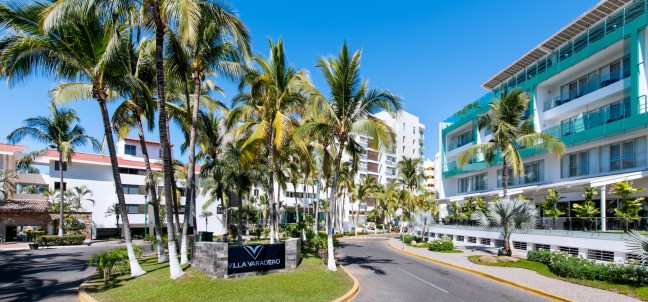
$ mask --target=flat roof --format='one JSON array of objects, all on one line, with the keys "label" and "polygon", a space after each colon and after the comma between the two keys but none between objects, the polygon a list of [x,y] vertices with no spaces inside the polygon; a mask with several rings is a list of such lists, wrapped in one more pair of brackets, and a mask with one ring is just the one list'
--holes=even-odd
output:
[{"label": "flat roof", "polygon": [[482,84],[482,87],[489,90],[493,90],[498,86],[528,67],[546,55],[551,53],[562,45],[571,40],[608,16],[615,11],[635,0],[603,0],[578,17],[573,21],[548,38],[510,65],[498,73]]}]

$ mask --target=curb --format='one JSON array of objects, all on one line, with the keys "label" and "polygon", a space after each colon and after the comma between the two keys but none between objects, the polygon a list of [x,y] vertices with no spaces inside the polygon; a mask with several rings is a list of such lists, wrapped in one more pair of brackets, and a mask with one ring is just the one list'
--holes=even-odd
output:
[{"label": "curb", "polygon": [[421,255],[400,249],[387,242],[388,245],[393,249],[400,252],[419,258],[433,262],[447,266],[466,272],[496,281],[500,283],[508,285],[537,295],[546,298],[556,301],[572,302],[576,301],[567,298],[550,293],[534,288],[514,282],[492,275],[469,268]]},{"label": "curb", "polygon": [[[333,301],[336,302],[344,302],[351,301],[356,295],[359,290],[360,286],[358,281],[355,276],[348,271],[343,265],[340,265],[340,267],[346,274],[350,276],[354,283],[352,288],[343,296]],[[86,301],[81,301],[84,302]]]},{"label": "curb", "polygon": [[95,277],[95,273],[87,278],[86,279],[79,287],[78,296],[78,300],[81,302],[98,302],[97,300],[92,297],[86,292],[86,288],[90,287],[91,286],[87,283]]}]

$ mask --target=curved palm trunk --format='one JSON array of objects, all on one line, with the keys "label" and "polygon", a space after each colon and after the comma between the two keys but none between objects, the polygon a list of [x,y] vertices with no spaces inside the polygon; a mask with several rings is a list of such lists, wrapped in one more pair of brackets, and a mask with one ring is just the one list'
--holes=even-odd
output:
[{"label": "curved palm trunk", "polygon": [[[280,236],[279,232],[280,228],[280,222],[281,218],[280,214],[279,203],[281,192],[281,188],[279,185],[277,192],[277,207],[275,210],[275,214],[276,216],[274,222],[275,220],[276,240],[279,241],[280,241]],[[278,168],[281,169],[281,167]]]},{"label": "curved palm trunk", "polygon": [[340,229],[343,233],[344,231],[344,224],[343,226],[344,220],[345,208],[346,198],[348,190],[349,189],[345,189],[344,195],[341,203],[340,222]]},{"label": "curved palm trunk", "polygon": [[63,236],[64,234],[64,230],[63,226],[64,222],[64,182],[63,159],[62,154],[59,150],[59,161],[60,181],[59,185],[60,193],[60,201],[59,199],[60,204],[59,211],[60,209],[59,217],[59,221],[58,236]]},{"label": "curved palm trunk", "polygon": [[156,28],[156,48],[155,53],[158,115],[158,123],[162,152],[164,177],[165,199],[167,227],[170,273],[170,277],[175,280],[184,274],[177,259],[177,252],[174,237],[172,211],[172,172],[170,145],[168,134],[168,128],[165,97],[164,70],[164,37],[165,25],[162,20],[160,8],[161,0],[148,0],[150,7],[152,11]]},{"label": "curved palm trunk", "polygon": [[158,263],[163,263],[168,261],[168,257],[164,251],[164,245],[162,237],[162,230],[160,220],[156,181],[153,175],[151,167],[143,129],[141,118],[137,118],[137,122],[138,134],[144,162],[147,175],[147,179],[149,186],[149,192],[152,202],[155,234],[157,251]]},{"label": "curved palm trunk", "polygon": [[[195,153],[197,121],[198,117],[200,102],[200,79],[199,75],[194,75],[194,95],[195,97],[192,109],[192,116],[190,133],[189,152],[189,175],[187,175],[187,189],[184,219],[182,230],[181,245],[181,264],[188,263],[187,235],[189,223],[191,217],[193,213],[193,207],[195,199],[195,161],[196,163]],[[194,227],[194,234],[195,232],[195,225]],[[194,243],[196,238],[194,236]]]},{"label": "curved palm trunk", "polygon": [[507,196],[508,181],[509,177],[508,172],[506,159],[503,160],[502,180],[503,198],[506,198]]},{"label": "curved palm trunk", "polygon": [[268,150],[268,158],[270,167],[269,170],[269,178],[268,182],[269,184],[268,188],[269,188],[268,196],[269,200],[270,215],[270,242],[271,244],[275,243],[275,226],[274,222],[275,218],[275,210],[274,187],[274,171],[275,167],[274,158],[274,146],[272,142],[272,138],[274,137],[274,128],[272,128],[269,135],[267,144]]},{"label": "curved palm trunk", "polygon": [[[104,129],[109,152],[113,177],[114,179],[116,192],[122,215],[123,230],[126,242],[127,251],[130,265],[131,275],[133,277],[142,275],[146,273],[140,266],[133,250],[132,239],[129,221],[127,213],[123,188],[120,175],[116,152],[115,148],[110,120],[105,98],[105,88],[100,87],[96,89],[99,90],[97,100],[100,106]],[[60,163],[60,169],[63,170],[62,163]],[[61,183],[61,188],[64,186]]]},{"label": "curved palm trunk", "polygon": [[[334,209],[335,198],[337,191],[338,180],[339,174],[339,170],[344,149],[346,141],[341,139],[340,144],[340,150],[339,150],[335,160],[334,173],[332,182],[331,187],[331,191],[329,200],[329,204],[327,212],[327,216],[330,217]],[[327,222],[328,228],[328,236],[327,240],[328,248],[328,253],[327,268],[332,271],[336,271],[337,270],[335,262],[334,253],[333,241],[331,229],[331,219],[329,218]]]}]

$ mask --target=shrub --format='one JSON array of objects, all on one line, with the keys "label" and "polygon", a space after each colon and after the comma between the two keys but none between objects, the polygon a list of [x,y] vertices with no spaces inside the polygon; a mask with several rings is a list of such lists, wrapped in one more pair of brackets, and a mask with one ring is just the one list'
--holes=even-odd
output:
[{"label": "shrub", "polygon": [[421,237],[415,236],[417,235],[409,234],[402,234],[400,240],[404,242],[409,244],[410,243],[415,240],[416,241],[418,242],[421,241]]},{"label": "shrub", "polygon": [[[113,279],[115,274],[123,275],[129,273],[130,269],[128,255],[126,247],[119,247],[115,249],[92,255],[88,261],[88,264],[96,267],[98,273],[105,282]],[[135,246],[133,246],[136,257],[140,257],[142,253],[142,248]]]},{"label": "shrub", "polygon": [[82,245],[85,239],[85,235],[81,234],[76,235],[66,235],[62,236],[50,235],[44,235],[37,238],[37,243],[47,246],[54,245]]},{"label": "shrub", "polygon": [[442,238],[431,241],[428,249],[431,251],[450,251],[454,249],[454,245],[452,240],[448,237],[447,236],[443,236]]},{"label": "shrub", "polygon": [[46,235],[46,232],[44,231],[27,231],[26,233],[29,241],[30,240],[36,240],[38,237]]},{"label": "shrub", "polygon": [[541,262],[539,263],[549,264],[550,262],[551,252],[548,250],[532,250],[527,253],[527,259],[532,261]]},{"label": "shrub", "polygon": [[255,234],[256,235],[259,240],[264,231],[262,228],[258,227],[256,229],[255,227],[253,234]]},{"label": "shrub", "polygon": [[[328,235],[324,232],[318,232],[317,235],[313,233],[313,240],[312,238],[314,252],[322,259],[323,259],[325,264],[326,264],[328,253],[327,255],[328,243]],[[337,239],[334,234],[333,238],[333,242],[334,248],[338,246],[339,243]]]},{"label": "shrub", "polygon": [[[156,242],[156,236],[152,235],[147,235],[147,236],[143,238],[143,241],[148,242],[151,249],[152,250],[156,249],[155,248]],[[162,235],[162,240],[165,247],[168,242],[167,236],[166,235]],[[190,237],[189,235],[188,237]]]}]

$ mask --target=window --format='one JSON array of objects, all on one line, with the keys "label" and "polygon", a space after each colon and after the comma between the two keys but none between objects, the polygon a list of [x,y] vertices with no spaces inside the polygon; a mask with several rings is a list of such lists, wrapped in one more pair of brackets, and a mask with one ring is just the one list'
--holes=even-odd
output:
[{"label": "window", "polygon": [[475,175],[458,179],[458,189],[459,193],[463,193],[470,192],[486,190],[487,188],[487,173],[483,173],[481,174]]},{"label": "window", "polygon": [[405,143],[405,136],[403,136],[402,141],[402,143]]},{"label": "window", "polygon": [[402,149],[402,153],[405,153],[405,146],[403,146]]},{"label": "window", "polygon": [[635,158],[634,145],[634,141],[623,142],[623,148],[622,162],[621,164],[623,169],[635,168]]},{"label": "window", "polygon": [[562,172],[562,177],[572,177],[586,175],[590,174],[590,164],[589,157],[590,159],[590,154],[589,150],[569,154],[563,158],[562,163],[563,167]]},{"label": "window", "polygon": [[126,144],[125,147],[125,154],[129,155],[136,156],[136,146],[134,145],[130,145]]},{"label": "window", "polygon": [[120,174],[126,174],[135,175],[139,175],[140,170],[139,169],[127,168],[119,168]]},{"label": "window", "polygon": [[416,129],[417,128],[413,127],[413,134],[416,134]]},{"label": "window", "polygon": [[[508,168],[508,185],[511,186],[521,184],[526,184],[535,183],[539,182],[544,181],[544,160],[540,160],[538,161],[532,162],[524,164],[524,175],[514,176],[512,168]],[[498,188],[501,188],[503,183],[502,178],[502,169],[497,170],[497,184]]]},{"label": "window", "polygon": [[587,258],[592,260],[607,261],[614,261],[614,252],[609,251],[595,250],[588,250]]},{"label": "window", "polygon": [[[136,204],[126,204],[127,209],[127,213],[130,214],[143,214],[143,211],[140,211],[140,206]],[[142,208],[143,210],[143,207]]]},{"label": "window", "polygon": [[550,250],[550,246],[549,245],[541,244],[534,244],[534,250]]},{"label": "window", "polygon": [[[59,171],[60,169],[60,163],[59,161],[55,161],[54,165],[55,167],[55,171]],[[63,162],[63,171],[67,171],[67,163],[65,162]]]},{"label": "window", "polygon": [[[55,182],[54,184],[54,188],[55,190],[59,190],[61,189],[60,186],[60,182]],[[66,191],[67,189],[67,184],[65,181],[63,184],[63,191]]]},{"label": "window", "polygon": [[259,195],[259,190],[258,189],[254,189],[254,194],[253,192],[254,196],[258,197]]},{"label": "window", "polygon": [[579,249],[574,247],[570,247],[560,246],[559,249],[562,253],[563,252],[567,253],[573,256],[578,256]]},{"label": "window", "polygon": [[514,249],[521,250],[527,250],[527,243],[525,242],[513,241],[513,245]]},{"label": "window", "polygon": [[159,156],[159,158],[160,158],[164,157],[162,155],[162,150],[161,149],[157,151],[160,151],[158,152]]},{"label": "window", "polygon": [[139,194],[139,189],[137,185],[123,185],[124,194],[131,194],[135,195]]},{"label": "window", "polygon": [[610,171],[614,171],[622,169],[621,168],[621,144],[610,145]]}]

